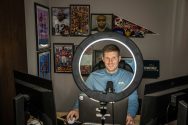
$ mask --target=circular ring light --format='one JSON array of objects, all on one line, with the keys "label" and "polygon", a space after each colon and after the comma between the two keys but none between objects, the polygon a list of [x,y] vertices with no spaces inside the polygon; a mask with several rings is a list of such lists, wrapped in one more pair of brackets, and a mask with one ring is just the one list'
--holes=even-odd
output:
[{"label": "circular ring light", "polygon": [[[74,55],[73,62],[73,76],[76,83],[79,89],[88,96],[93,99],[105,102],[115,102],[123,99],[130,95],[133,91],[137,88],[141,81],[143,72],[143,60],[142,55],[139,49],[133,41],[124,36],[114,32],[100,32],[102,33],[97,33],[88,37],[82,41],[82,42],[78,47]],[[118,93],[104,93],[97,91],[96,91],[89,89],[85,83],[81,74],[80,67],[82,57],[85,51],[91,46],[96,43],[100,42],[103,41],[111,41],[116,42],[120,44],[128,50],[131,54],[133,58],[135,65],[134,69],[135,69],[133,77],[131,81],[127,87],[122,91]]]}]

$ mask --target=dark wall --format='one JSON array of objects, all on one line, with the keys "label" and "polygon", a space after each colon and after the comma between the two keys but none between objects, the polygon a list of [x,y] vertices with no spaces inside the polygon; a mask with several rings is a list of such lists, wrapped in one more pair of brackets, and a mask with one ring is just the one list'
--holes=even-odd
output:
[{"label": "dark wall", "polygon": [[14,125],[14,118],[13,105],[12,100],[15,94],[15,91],[13,79],[13,70],[15,69],[20,71],[27,72],[27,61],[26,44],[25,25],[24,4],[24,0],[1,0],[0,9],[0,124],[3,125]]}]

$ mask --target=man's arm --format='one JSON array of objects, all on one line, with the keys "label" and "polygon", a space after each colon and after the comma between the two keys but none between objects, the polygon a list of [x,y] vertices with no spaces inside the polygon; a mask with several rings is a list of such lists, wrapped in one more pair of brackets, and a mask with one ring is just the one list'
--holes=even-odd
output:
[{"label": "man's arm", "polygon": [[138,98],[137,91],[134,91],[133,93],[129,95],[128,100],[128,114],[129,112],[130,116],[135,117],[137,113],[138,109],[138,104],[139,106],[138,102]]},{"label": "man's arm", "polygon": [[128,110],[126,120],[126,125],[135,125],[134,118],[135,117],[138,110],[138,98],[137,91],[134,91],[130,96],[129,94],[128,101]]},{"label": "man's arm", "polygon": [[79,111],[78,106],[79,108],[79,103],[78,99],[77,99],[74,104],[73,109],[69,112],[67,116],[67,120],[70,120],[68,119],[72,120],[74,116],[76,120],[79,118]]},{"label": "man's arm", "polygon": [[79,118],[79,112],[78,108],[76,109],[74,109],[69,112],[67,116],[67,120],[70,120],[68,119],[73,120],[74,116],[76,120]]}]

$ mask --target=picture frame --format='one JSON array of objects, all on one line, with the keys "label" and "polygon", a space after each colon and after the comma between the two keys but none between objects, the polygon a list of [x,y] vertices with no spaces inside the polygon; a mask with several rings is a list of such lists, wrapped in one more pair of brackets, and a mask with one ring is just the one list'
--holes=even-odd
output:
[{"label": "picture frame", "polygon": [[35,20],[36,36],[36,47],[37,51],[38,51],[42,49],[50,48],[50,31],[49,26],[50,28],[49,21],[49,8],[43,5],[36,3],[34,3],[35,13]]},{"label": "picture frame", "polygon": [[73,4],[71,5],[70,6],[70,11],[71,15],[70,22],[70,35],[73,36],[88,36],[90,33],[89,23],[90,21],[90,5],[79,5]]},{"label": "picture frame", "polygon": [[49,50],[47,51],[40,52],[42,51],[38,52],[37,53],[37,66],[38,68],[37,67],[38,71],[38,76],[42,78],[44,78],[50,80],[51,80],[51,51]]},{"label": "picture frame", "polygon": [[57,73],[71,73],[72,71],[72,62],[74,51],[74,44],[72,43],[53,43],[54,59],[54,72]]},{"label": "picture frame", "polygon": [[74,45],[74,53],[75,53],[79,45]]},{"label": "picture frame", "polygon": [[69,36],[70,34],[70,8],[68,7],[53,7],[51,8],[52,22],[52,35],[57,36],[61,36],[59,35],[65,36]]},{"label": "picture frame", "polygon": [[160,60],[143,60],[144,68],[143,74],[143,78],[145,78],[156,79],[160,77]]},{"label": "picture frame", "polygon": [[80,67],[81,74],[84,76],[88,76],[92,71],[92,67],[93,57],[93,48],[91,47],[89,47],[84,53],[81,60]]},{"label": "picture frame", "polygon": [[113,21],[113,14],[109,14],[105,13],[107,14],[103,13],[105,14],[96,13],[92,13],[91,16],[91,21],[90,25],[91,23],[90,27],[91,31],[90,29],[91,34],[94,34],[98,32],[105,32],[112,31]]},{"label": "picture frame", "polygon": [[95,66],[98,62],[102,60],[102,50],[94,50],[93,53],[93,66]]}]

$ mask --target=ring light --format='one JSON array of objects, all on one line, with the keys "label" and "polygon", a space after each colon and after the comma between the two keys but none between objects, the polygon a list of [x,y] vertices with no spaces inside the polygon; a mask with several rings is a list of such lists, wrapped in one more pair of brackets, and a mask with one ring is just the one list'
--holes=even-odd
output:
[{"label": "ring light", "polygon": [[[102,33],[97,33],[88,37],[82,41],[82,42],[78,47],[74,55],[73,62],[73,76],[76,83],[79,89],[89,97],[94,99],[97,100],[105,102],[115,102],[123,99],[130,95],[138,86],[140,83],[142,78],[143,68],[143,59],[141,53],[139,49],[133,41],[117,33],[113,32],[100,32]],[[106,41],[110,41],[118,43],[124,47],[129,51],[133,58],[134,62],[134,66],[135,71],[132,79],[128,86],[118,93],[104,93],[97,91],[92,90],[88,88],[86,84],[84,84],[84,82],[83,78],[81,74],[80,68],[81,60],[85,51],[90,47],[95,44],[101,42],[101,41],[105,42]]]}]

